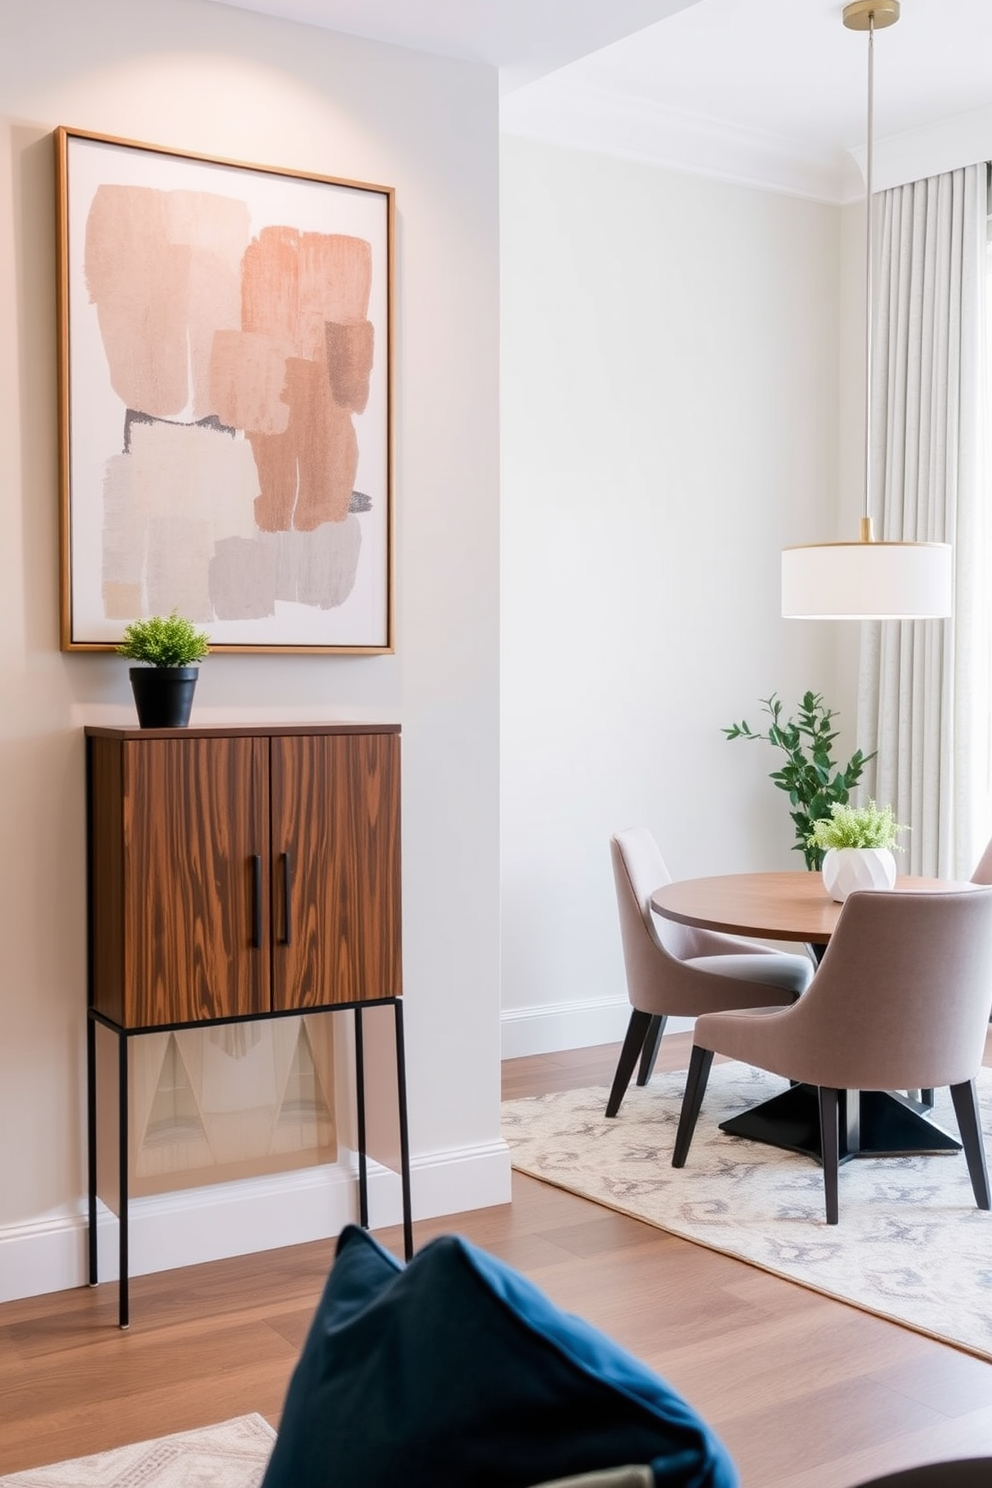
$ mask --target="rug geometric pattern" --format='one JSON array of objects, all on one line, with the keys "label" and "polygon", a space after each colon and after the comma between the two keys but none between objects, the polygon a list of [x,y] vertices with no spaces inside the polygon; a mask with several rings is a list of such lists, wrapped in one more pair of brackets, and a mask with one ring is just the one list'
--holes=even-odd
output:
[{"label": "rug geometric pattern", "polygon": [[[992,1213],[977,1210],[963,1153],[921,1157],[859,1158],[842,1165],[839,1178],[840,1225],[825,1224],[822,1168],[811,1158],[719,1132],[719,1122],[788,1087],[787,1082],[745,1064],[715,1062],[685,1168],[677,1170],[670,1165],[686,1072],[657,1073],[646,1088],[630,1085],[617,1118],[605,1119],[606,1088],[564,1091],[503,1103],[502,1128],[514,1168],[663,1229],[992,1360]],[[987,1153],[992,1154],[992,1070],[981,1070],[979,1088]],[[938,1091],[933,1121],[956,1138],[957,1127],[948,1090]]]},{"label": "rug geometric pattern", "polygon": [[259,1414],[235,1418],[210,1427],[172,1435],[0,1478],[0,1488],[258,1488],[271,1453],[276,1433]]}]

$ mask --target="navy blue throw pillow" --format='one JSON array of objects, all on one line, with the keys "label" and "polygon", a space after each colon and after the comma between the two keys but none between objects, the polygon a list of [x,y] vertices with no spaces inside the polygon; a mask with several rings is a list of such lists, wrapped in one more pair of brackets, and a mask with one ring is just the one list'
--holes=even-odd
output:
[{"label": "navy blue throw pillow", "polygon": [[651,1464],[656,1483],[681,1488],[736,1488],[737,1475],[723,1445],[685,1401],[660,1378],[591,1325],[562,1311],[516,1271],[457,1236],[444,1236],[425,1245],[405,1268],[360,1228],[349,1225],[340,1236],[334,1264],[289,1387],[276,1443],[261,1488],[526,1488],[555,1478],[629,1464]]}]

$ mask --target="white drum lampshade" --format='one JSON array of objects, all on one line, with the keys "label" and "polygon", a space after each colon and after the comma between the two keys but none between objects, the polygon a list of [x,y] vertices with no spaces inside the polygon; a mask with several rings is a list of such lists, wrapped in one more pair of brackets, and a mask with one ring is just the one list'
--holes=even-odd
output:
[{"label": "white drum lampshade", "polygon": [[786,548],[781,554],[782,616],[802,618],[901,619],[946,617],[952,613],[952,550],[949,544],[862,541]]}]

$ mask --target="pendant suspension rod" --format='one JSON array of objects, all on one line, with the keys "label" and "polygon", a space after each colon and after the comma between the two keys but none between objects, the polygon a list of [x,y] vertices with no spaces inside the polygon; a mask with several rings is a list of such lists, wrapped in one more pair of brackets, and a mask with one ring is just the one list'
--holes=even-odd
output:
[{"label": "pendant suspension rod", "polygon": [[868,72],[866,182],[866,271],[865,275],[866,329],[865,333],[864,508],[861,526],[861,541],[870,541],[872,537],[871,510],[872,409],[873,347],[873,146],[874,124],[874,13],[868,16]]}]

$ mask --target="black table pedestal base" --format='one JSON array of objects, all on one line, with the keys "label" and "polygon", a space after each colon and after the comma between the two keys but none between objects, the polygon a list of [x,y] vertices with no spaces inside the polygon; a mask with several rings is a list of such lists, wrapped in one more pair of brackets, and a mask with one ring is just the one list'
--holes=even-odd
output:
[{"label": "black table pedestal base", "polygon": [[[934,1155],[961,1151],[961,1144],[921,1114],[927,1109],[921,1103],[890,1091],[845,1091],[840,1097],[840,1163],[859,1156]],[[767,1101],[720,1124],[723,1132],[805,1154],[822,1164],[817,1087],[799,1083]]]}]

